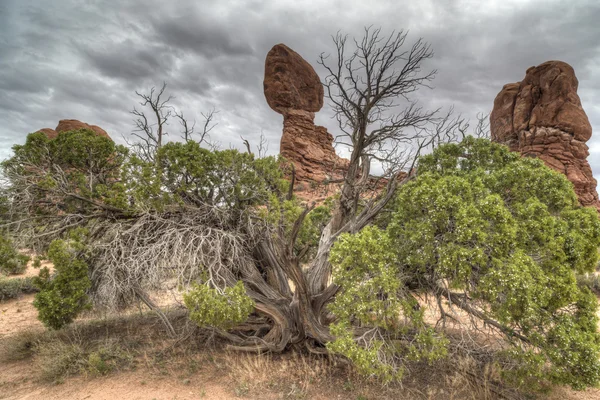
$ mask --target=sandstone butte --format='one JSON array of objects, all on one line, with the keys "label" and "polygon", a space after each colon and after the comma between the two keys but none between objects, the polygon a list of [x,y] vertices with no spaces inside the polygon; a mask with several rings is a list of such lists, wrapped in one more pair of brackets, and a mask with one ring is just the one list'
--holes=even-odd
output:
[{"label": "sandstone butte", "polygon": [[586,143],[592,136],[592,127],[577,95],[578,81],[571,66],[562,61],[549,61],[534,67],[530,67],[522,81],[505,85],[495,99],[493,110],[490,116],[491,137],[493,141],[507,145],[513,151],[520,152],[523,156],[538,157],[550,167],[564,174],[573,184],[581,205],[596,207],[600,213],[600,203],[596,187],[597,183],[593,176],[590,165],[587,160],[590,152]]},{"label": "sandstone butte", "polygon": [[283,115],[283,132],[280,145],[280,154],[294,166],[298,191],[305,189],[312,183],[320,183],[340,179],[344,170],[347,169],[349,161],[336,155],[333,145],[333,136],[323,127],[314,125],[315,114],[323,107],[324,90],[319,77],[311,65],[297,53],[283,44],[277,44],[268,52],[265,63],[264,92],[268,104],[275,111]]},{"label": "sandstone butte", "polygon": [[42,128],[35,132],[41,132],[45,134],[49,139],[53,139],[57,137],[59,133],[66,131],[81,129],[89,129],[95,132],[99,135],[107,138],[112,140],[105,130],[95,125],[90,125],[86,123],[76,120],[72,119],[68,119],[64,120],[60,120],[58,125],[55,129],[47,128]]}]

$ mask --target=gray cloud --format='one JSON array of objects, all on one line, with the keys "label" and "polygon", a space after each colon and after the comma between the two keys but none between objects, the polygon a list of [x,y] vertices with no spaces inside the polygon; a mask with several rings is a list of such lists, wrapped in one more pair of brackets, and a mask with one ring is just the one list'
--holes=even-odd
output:
[{"label": "gray cloud", "polygon": [[[74,118],[104,127],[118,142],[133,129],[130,111],[138,102],[135,93],[166,82],[176,105],[190,118],[201,120],[200,113],[214,108],[219,110],[214,136],[224,147],[241,145],[241,135],[253,142],[263,132],[269,141],[271,153],[277,153],[281,131],[281,117],[269,108],[262,93],[264,57],[274,44],[283,42],[297,51],[313,65],[323,79],[325,72],[316,62],[319,54],[333,51],[330,36],[338,31],[360,37],[364,26],[381,26],[385,32],[405,28],[410,31],[409,41],[422,37],[432,45],[436,55],[425,67],[439,70],[433,89],[417,93],[422,106],[430,108],[455,106],[456,111],[472,119],[479,112],[489,113],[495,96],[504,84],[522,79],[527,68],[551,59],[565,60],[574,67],[580,82],[579,94],[596,133],[590,143],[590,160],[596,176],[600,177],[600,85],[600,43],[600,5],[596,1],[498,0],[482,3],[465,0],[426,0],[415,2],[379,1],[375,2],[310,0],[305,2],[244,0],[220,2],[186,0],[173,5],[157,0],[139,0],[79,2],[72,0],[53,0],[52,7],[33,0],[4,0],[0,6],[0,87],[0,159],[9,156],[11,144],[23,142],[27,133],[43,127],[55,127],[59,119]],[[317,116],[317,122],[335,134],[337,128],[327,105]]]}]

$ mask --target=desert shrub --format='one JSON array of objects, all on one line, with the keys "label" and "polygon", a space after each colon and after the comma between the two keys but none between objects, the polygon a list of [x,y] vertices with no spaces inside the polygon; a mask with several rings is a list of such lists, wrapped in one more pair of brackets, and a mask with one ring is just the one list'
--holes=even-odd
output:
[{"label": "desert shrub", "polygon": [[600,275],[594,274],[578,274],[577,277],[577,282],[580,287],[586,287],[596,294],[598,296],[600,296]]},{"label": "desert shrub", "polygon": [[235,286],[225,288],[222,292],[204,285],[197,284],[188,292],[184,296],[184,302],[186,306],[190,311],[190,319],[200,326],[211,326],[221,328],[228,328],[245,321],[254,309],[254,302],[247,295],[243,284],[240,280]]},{"label": "desert shrub", "polygon": [[128,151],[122,146],[116,145],[112,140],[98,135],[89,129],[61,132],[55,139],[49,139],[41,132],[29,134],[24,145],[13,146],[14,155],[1,164],[3,172],[10,184],[8,191],[12,200],[13,208],[18,207],[32,215],[47,214],[83,213],[97,210],[125,209],[128,205],[124,187],[120,178],[121,168]]},{"label": "desert shrub", "polygon": [[105,375],[124,365],[128,365],[132,360],[132,356],[129,351],[122,346],[118,341],[112,340],[106,340],[103,342],[98,344],[98,347],[87,355],[87,361],[85,365],[85,372],[94,376]]},{"label": "desert shrub", "polygon": [[[524,368],[517,371],[522,383],[545,381],[581,388],[598,384],[600,380],[600,336],[597,331],[597,299],[588,289],[577,285],[576,273],[592,272],[597,264],[600,241],[600,220],[595,209],[579,207],[571,183],[562,175],[545,166],[541,160],[521,157],[503,146],[480,139],[469,138],[458,144],[444,145],[420,160],[416,179],[402,187],[394,204],[391,223],[384,229],[370,227],[354,235],[344,234],[331,252],[334,280],[342,289],[330,307],[338,319],[332,329],[338,338],[327,345],[330,349],[351,359],[365,372],[390,379],[402,372],[402,360],[409,358],[432,360],[444,355],[445,340],[442,332],[436,331],[422,319],[425,307],[416,303],[415,294],[428,293],[439,300],[439,308],[446,300],[485,323],[507,339],[508,349],[503,355],[519,361]],[[365,329],[363,340],[355,341],[348,334],[353,323]],[[402,345],[407,332],[411,332],[408,344]],[[378,333],[369,336],[366,326]]]},{"label": "desert shrub", "polygon": [[39,344],[49,340],[51,332],[47,331],[33,330],[25,330],[20,332],[16,335],[5,336],[0,343],[0,363],[6,363],[29,359],[34,356],[38,348]]},{"label": "desert shrub", "polygon": [[50,340],[39,344],[35,351],[35,364],[39,372],[41,379],[50,382],[59,381],[68,376],[78,374],[87,367],[87,356],[84,347],[81,343],[75,342],[66,343],[61,340]]},{"label": "desert shrub", "polygon": [[280,193],[286,189],[287,183],[283,178],[277,159],[273,157],[257,158],[252,154],[242,153],[236,150],[211,151],[203,148],[196,142],[190,141],[186,143],[171,142],[164,145],[159,151],[161,166],[160,175],[164,184],[175,197],[181,202],[197,205],[206,205],[217,206],[233,213],[255,205],[266,204],[273,193]]},{"label": "desert shrub", "polygon": [[13,245],[12,241],[5,236],[0,234],[0,273],[11,275],[15,275],[23,273],[26,269],[29,258],[27,255],[20,254]]},{"label": "desert shrub", "polygon": [[48,258],[54,264],[55,272],[51,278],[48,268],[42,268],[36,282],[40,290],[34,301],[34,305],[38,310],[38,317],[48,328],[59,329],[68,324],[82,311],[90,307],[87,292],[91,284],[88,275],[88,264],[81,259],[86,249],[83,243],[86,231],[82,229],[78,229],[71,232],[68,239],[63,240],[59,239],[52,242],[48,251]]},{"label": "desert shrub", "polygon": [[41,264],[44,259],[44,258],[40,256],[36,256],[34,259],[32,266],[37,269],[41,268]]},{"label": "desert shrub", "polygon": [[7,278],[0,276],[0,301],[6,300],[19,297],[21,294],[34,293],[39,290],[35,284],[33,277],[19,278]]}]

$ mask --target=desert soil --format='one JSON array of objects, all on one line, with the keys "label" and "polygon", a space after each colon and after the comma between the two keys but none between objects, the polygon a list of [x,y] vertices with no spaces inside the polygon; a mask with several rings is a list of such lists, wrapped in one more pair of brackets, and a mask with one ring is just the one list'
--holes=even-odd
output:
[{"label": "desert soil", "polygon": [[[45,384],[34,378],[35,374],[34,367],[30,360],[0,365],[0,399],[55,400],[116,400],[120,399],[135,400],[145,400],[230,399],[237,397],[230,377],[218,371],[211,372],[203,370],[185,380],[172,375],[164,376],[150,369],[141,368],[135,371],[115,372],[103,377],[77,376],[68,378],[58,384]],[[24,295],[19,298],[0,303],[0,341],[26,331],[45,329],[37,318],[37,312],[32,303],[35,295]],[[557,400],[600,400],[600,389],[594,389],[578,392],[565,388],[558,388],[547,398]],[[310,395],[310,399],[352,399],[357,398],[341,388],[331,388],[325,395]],[[259,396],[243,395],[244,398],[268,400],[282,398],[281,394],[265,392]],[[36,273],[28,269],[27,275]],[[285,395],[284,398],[296,398]],[[435,396],[434,398],[446,398]]]}]

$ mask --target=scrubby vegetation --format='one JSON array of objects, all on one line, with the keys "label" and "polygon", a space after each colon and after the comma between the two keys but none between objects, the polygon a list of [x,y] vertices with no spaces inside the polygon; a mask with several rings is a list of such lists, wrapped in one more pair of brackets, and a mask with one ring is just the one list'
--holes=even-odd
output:
[{"label": "scrubby vegetation", "polygon": [[29,256],[19,253],[10,239],[5,236],[0,234],[0,274],[11,275],[17,275],[23,273],[27,267],[27,263],[29,260]]},{"label": "scrubby vegetation", "polygon": [[71,231],[67,240],[56,239],[49,245],[48,256],[54,265],[55,271],[51,278],[49,269],[44,267],[36,279],[35,284],[40,290],[34,301],[34,305],[39,311],[38,318],[47,326],[54,329],[59,329],[69,323],[82,311],[90,307],[87,292],[90,286],[90,281],[88,276],[89,270],[88,265],[82,260],[85,247],[82,242],[86,234],[84,229],[76,229]]},{"label": "scrubby vegetation", "polygon": [[[416,179],[401,188],[393,206],[392,218],[385,228],[369,227],[354,235],[342,235],[332,251],[333,277],[342,289],[331,306],[339,321],[334,325],[339,337],[329,344],[330,348],[353,359],[367,372],[378,372],[389,378],[401,372],[402,362],[411,356],[431,360],[445,355],[446,339],[424,322],[422,308],[415,299],[414,292],[426,292],[435,298],[442,325],[451,318],[455,307],[479,319],[505,337],[511,348],[505,353],[527,361],[525,366],[514,372],[523,383],[529,378],[543,378],[580,388],[595,385],[600,378],[600,335],[597,331],[597,299],[588,289],[577,285],[576,274],[593,271],[597,262],[600,243],[600,221],[594,208],[580,208],[570,183],[564,176],[546,167],[540,160],[524,158],[486,140],[467,138],[459,144],[448,144],[421,158]],[[354,320],[374,328],[361,339],[364,346],[348,341],[343,334]],[[407,323],[398,327],[400,314]],[[407,343],[406,349],[399,345],[402,341]],[[409,338],[403,333],[412,330]]]},{"label": "scrubby vegetation", "polygon": [[[25,144],[14,147],[14,155],[2,163],[7,231],[54,263],[55,275],[43,268],[35,282],[40,289],[35,301],[40,320],[51,329],[65,331],[81,312],[92,307],[110,312],[142,302],[162,319],[166,336],[183,338],[189,334],[154,302],[153,293],[170,291],[182,297],[187,319],[226,343],[226,350],[278,354],[290,350],[340,356],[368,378],[385,383],[406,379],[411,366],[455,362],[459,354],[479,367],[493,365],[512,383],[532,389],[554,383],[583,388],[600,383],[600,337],[597,331],[597,299],[575,276],[595,270],[600,242],[600,221],[595,210],[579,207],[571,183],[538,160],[520,157],[503,146],[465,136],[464,121],[423,111],[411,101],[401,113],[385,119],[381,114],[431,80],[434,73],[420,73],[419,64],[433,54],[421,40],[405,53],[400,50],[407,36],[401,33],[382,42],[378,31],[366,31],[365,40],[354,44],[365,51],[339,63],[347,69],[328,68],[327,89],[352,150],[349,167],[338,194],[318,207],[295,198],[285,160],[231,150],[209,150],[186,133],[184,142],[167,142],[146,124],[141,131],[147,140],[127,148],[86,129],[61,133],[52,141],[41,133],[30,133]],[[122,356],[101,348],[91,351],[77,343],[61,343],[55,346],[38,345],[38,356],[55,359],[59,370],[106,373]],[[157,117],[160,130],[169,115],[159,97],[152,90],[147,102]],[[370,162],[382,159],[387,168],[382,178],[369,176]],[[342,51],[347,40],[338,35],[336,45]],[[370,78],[362,80],[353,75],[361,72]],[[358,66],[357,57],[369,60]],[[407,62],[402,70],[392,67]]]},{"label": "scrubby vegetation", "polygon": [[0,301],[16,298],[23,294],[34,293],[39,290],[34,282],[35,278],[31,277],[19,278],[21,277],[13,278],[8,278],[0,276]]}]

